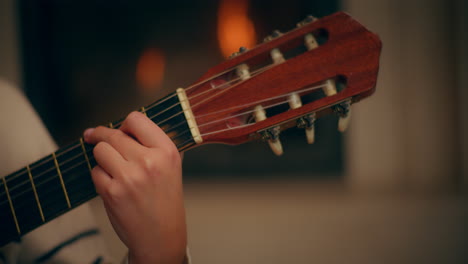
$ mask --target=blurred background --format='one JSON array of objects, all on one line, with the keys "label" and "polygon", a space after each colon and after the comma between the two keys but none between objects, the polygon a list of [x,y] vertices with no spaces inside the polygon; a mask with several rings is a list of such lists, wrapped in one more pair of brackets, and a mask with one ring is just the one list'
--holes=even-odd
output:
[{"label": "blurred background", "polygon": [[[381,37],[383,43],[377,91],[372,97],[354,106],[350,130],[342,135],[336,131],[337,117],[331,116],[317,121],[317,142],[308,146],[302,131],[294,129],[281,135],[286,154],[277,158],[262,141],[234,147],[215,145],[187,151],[184,161],[184,175],[189,241],[194,263],[468,263],[468,173],[467,112],[464,106],[468,91],[467,21],[468,5],[464,0],[445,1],[441,0],[327,0],[255,1],[251,0],[189,1],[114,1],[2,0],[0,4],[0,77],[15,85],[25,93],[60,146],[79,138],[85,128],[107,123],[154,101],[179,87],[187,87],[211,67],[221,62],[241,46],[252,47],[275,29],[287,31],[309,14],[320,17],[342,10],[347,12]],[[90,202],[107,238],[109,250],[119,259],[126,251],[109,226],[99,198]]]}]

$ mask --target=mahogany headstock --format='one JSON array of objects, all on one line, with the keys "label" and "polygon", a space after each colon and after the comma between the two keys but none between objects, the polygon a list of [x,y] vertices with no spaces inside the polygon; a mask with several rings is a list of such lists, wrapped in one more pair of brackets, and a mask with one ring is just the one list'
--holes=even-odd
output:
[{"label": "mahogany headstock", "polygon": [[[272,144],[276,139],[277,133],[285,128],[296,125],[310,127],[307,118],[316,117],[329,113],[341,111],[341,116],[345,118],[348,108],[346,104],[351,104],[371,95],[375,90],[381,46],[379,37],[368,30],[358,22],[345,13],[339,12],[320,19],[310,19],[298,24],[297,28],[285,33],[277,32],[267,38],[265,42],[247,51],[242,50],[226,61],[212,68],[193,85],[185,89],[204,143],[215,143],[238,144],[261,137],[269,139]],[[335,83],[337,89],[336,94],[326,92],[323,87]],[[259,104],[266,112],[266,118],[262,118]],[[312,48],[315,44],[310,42],[316,40],[319,47]],[[305,46],[305,37],[309,44]],[[299,103],[290,102],[299,99]],[[310,39],[309,33],[315,38]]]}]

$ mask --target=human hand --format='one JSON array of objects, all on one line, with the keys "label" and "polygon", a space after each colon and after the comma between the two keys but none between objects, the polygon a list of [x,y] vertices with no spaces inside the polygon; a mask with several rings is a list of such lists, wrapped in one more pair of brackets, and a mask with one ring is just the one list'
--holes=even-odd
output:
[{"label": "human hand", "polygon": [[95,129],[89,129],[85,131],[84,138],[87,143],[96,145],[93,152],[98,164],[92,171],[92,178],[97,191],[102,197],[110,221],[121,240],[129,249],[129,263],[182,263],[185,255],[187,239],[182,184],[181,158],[174,144],[162,130],[144,115],[138,112],[132,112],[124,121],[120,129],[112,129],[100,126]]}]

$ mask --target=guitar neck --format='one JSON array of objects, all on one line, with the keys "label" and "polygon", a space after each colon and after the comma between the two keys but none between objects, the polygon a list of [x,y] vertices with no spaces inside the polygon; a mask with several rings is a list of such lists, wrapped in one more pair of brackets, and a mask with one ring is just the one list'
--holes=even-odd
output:
[{"label": "guitar neck", "polygon": [[[3,178],[0,182],[0,246],[14,240],[18,240],[21,236],[51,220],[88,201],[97,195],[91,176],[91,170],[96,164],[93,153],[93,146],[86,143],[81,139]],[[173,93],[150,105],[139,110],[146,114],[150,119],[161,127],[172,140],[180,151],[184,151],[195,144],[177,93]],[[113,128],[119,128],[123,119],[110,123],[106,126]]]}]

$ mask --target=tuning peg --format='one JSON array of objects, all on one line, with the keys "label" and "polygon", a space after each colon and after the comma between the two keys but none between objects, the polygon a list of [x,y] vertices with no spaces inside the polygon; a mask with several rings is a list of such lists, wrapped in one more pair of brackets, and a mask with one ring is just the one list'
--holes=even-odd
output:
[{"label": "tuning peg", "polygon": [[[277,156],[281,156],[283,154],[283,150],[281,142],[279,138],[279,135],[281,130],[279,126],[277,126],[268,129],[262,132],[262,136],[263,140],[268,140],[268,143],[271,149]],[[262,106],[261,105],[257,105],[254,110],[254,117],[256,121],[257,123],[266,119],[266,113]]]},{"label": "tuning peg", "polygon": [[351,109],[349,109],[348,114],[344,117],[340,117],[339,119],[338,126],[338,130],[341,132],[345,132],[347,129],[349,125],[351,117]]},{"label": "tuning peg", "polygon": [[[315,131],[314,133],[315,124],[314,126],[315,120],[315,113],[313,113],[302,117],[297,120],[297,127],[300,128],[304,128],[305,130],[307,140],[308,144],[310,144],[314,143],[315,139]],[[296,109],[302,106],[302,103],[300,97],[297,93],[292,93],[289,98],[288,101],[291,109]]]},{"label": "tuning peg", "polygon": [[316,114],[314,113],[313,113],[305,115],[297,120],[297,127],[300,128],[304,128],[306,133],[306,136],[308,144],[313,144],[315,140],[315,126]]},{"label": "tuning peg", "polygon": [[317,20],[317,18],[310,15],[308,16],[303,20],[297,23],[297,27],[301,27],[309,23],[313,22]]},{"label": "tuning peg", "polygon": [[341,132],[345,132],[349,124],[351,116],[351,110],[350,105],[351,107],[351,102],[352,101],[348,100],[346,101],[341,103],[333,107],[335,113],[339,116],[338,129]]},{"label": "tuning peg", "polygon": [[263,42],[268,42],[282,35],[282,33],[278,30],[274,30],[271,35],[268,36],[264,38]]},{"label": "tuning peg", "polygon": [[238,52],[235,52],[230,55],[229,58],[233,58],[247,51],[247,48],[242,46],[240,47]]}]

